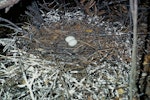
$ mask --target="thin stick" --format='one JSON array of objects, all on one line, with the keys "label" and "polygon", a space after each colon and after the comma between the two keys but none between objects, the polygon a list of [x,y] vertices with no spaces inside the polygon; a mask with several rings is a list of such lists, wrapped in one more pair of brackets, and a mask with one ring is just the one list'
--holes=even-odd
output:
[{"label": "thin stick", "polygon": [[20,28],[16,25],[10,21],[1,17],[0,18],[0,22],[3,21],[8,23],[18,29],[21,30],[21,28]]},{"label": "thin stick", "polygon": [[130,0],[130,7],[132,8],[130,8],[132,16],[133,24],[133,40],[132,53],[132,57],[131,70],[130,75],[131,73],[130,77],[129,90],[129,94],[130,100],[133,100],[133,95],[135,95],[136,90],[137,92],[136,83],[136,71],[137,61],[136,57],[137,51],[137,0]]}]

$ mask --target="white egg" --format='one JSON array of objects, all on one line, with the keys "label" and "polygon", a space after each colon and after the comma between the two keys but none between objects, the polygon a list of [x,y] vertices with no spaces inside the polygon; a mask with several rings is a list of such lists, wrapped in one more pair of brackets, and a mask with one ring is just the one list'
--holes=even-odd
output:
[{"label": "white egg", "polygon": [[76,45],[77,44],[77,40],[75,39],[71,40],[68,42],[68,44],[71,48],[72,47]]},{"label": "white egg", "polygon": [[75,39],[75,37],[71,36],[67,36],[65,39],[66,42],[68,42]]}]

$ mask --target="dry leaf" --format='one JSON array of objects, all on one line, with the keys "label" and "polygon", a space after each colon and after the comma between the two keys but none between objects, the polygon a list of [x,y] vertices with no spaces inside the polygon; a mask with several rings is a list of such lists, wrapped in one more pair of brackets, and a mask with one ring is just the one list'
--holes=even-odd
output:
[{"label": "dry leaf", "polygon": [[148,55],[145,55],[143,65],[145,65],[150,64],[150,54],[146,54]]},{"label": "dry leaf", "polygon": [[94,32],[93,31],[92,29],[88,29],[86,30],[85,31],[85,32],[90,33]]},{"label": "dry leaf", "polygon": [[87,100],[93,100],[91,96],[90,97],[89,95]]},{"label": "dry leaf", "polygon": [[148,54],[144,56],[144,60],[143,64],[144,68],[144,72],[150,72],[150,54]]},{"label": "dry leaf", "polygon": [[124,92],[125,91],[121,88],[120,87],[117,91],[119,95],[123,94]]}]

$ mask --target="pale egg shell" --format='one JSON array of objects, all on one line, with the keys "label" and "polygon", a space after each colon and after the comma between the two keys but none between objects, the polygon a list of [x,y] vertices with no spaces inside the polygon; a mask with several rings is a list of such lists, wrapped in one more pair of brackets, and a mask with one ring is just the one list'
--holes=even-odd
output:
[{"label": "pale egg shell", "polygon": [[75,39],[71,40],[68,42],[68,44],[71,48],[72,47],[76,45],[77,44],[77,40]]},{"label": "pale egg shell", "polygon": [[67,36],[65,39],[66,42],[68,42],[75,39],[75,37],[71,36]]}]

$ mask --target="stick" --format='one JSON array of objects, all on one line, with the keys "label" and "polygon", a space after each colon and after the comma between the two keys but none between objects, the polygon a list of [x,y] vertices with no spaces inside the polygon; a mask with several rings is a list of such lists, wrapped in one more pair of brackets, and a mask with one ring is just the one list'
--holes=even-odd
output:
[{"label": "stick", "polygon": [[132,57],[131,70],[130,75],[131,73],[130,77],[129,88],[129,96],[130,100],[133,100],[133,95],[135,95],[136,90],[137,92],[136,83],[136,73],[137,61],[136,57],[137,51],[137,0],[130,0],[130,8],[132,16],[133,24],[133,40],[132,53]]}]

